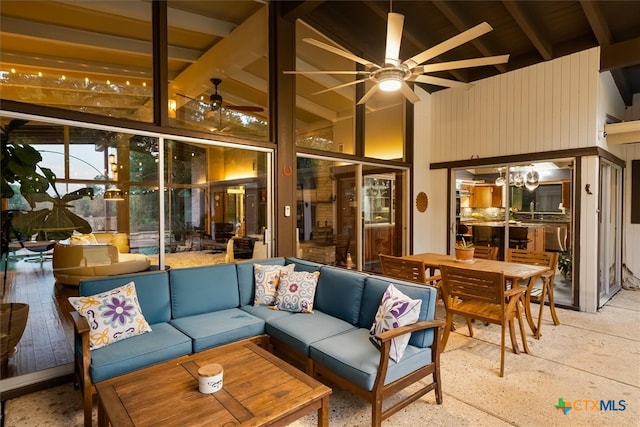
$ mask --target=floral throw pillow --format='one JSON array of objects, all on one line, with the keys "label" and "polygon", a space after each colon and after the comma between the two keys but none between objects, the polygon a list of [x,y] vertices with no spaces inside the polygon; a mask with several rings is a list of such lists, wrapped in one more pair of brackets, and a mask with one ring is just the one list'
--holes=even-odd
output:
[{"label": "floral throw pillow", "polygon": [[285,266],[275,265],[266,265],[254,264],[255,288],[255,294],[254,305],[274,305],[276,297],[278,285],[280,280],[281,271],[285,269],[293,272],[295,265],[293,264],[289,264]]},{"label": "floral throw pillow", "polygon": [[134,281],[127,284],[103,293],[90,296],[78,297],[68,297],[69,301],[78,313],[86,318],[90,327],[90,349],[94,350],[106,346],[115,342],[151,331],[150,327],[143,315],[138,300]]},{"label": "floral throw pillow", "polygon": [[[379,346],[379,341],[372,336],[374,335],[400,327],[415,323],[418,320],[422,301],[411,299],[396,288],[391,283],[384,293],[373,324],[370,330],[371,339],[374,344]],[[392,339],[390,349],[390,358],[397,363],[401,360],[410,339],[410,334],[408,333]]]},{"label": "floral throw pillow", "polygon": [[273,309],[294,312],[309,313],[313,313],[313,307],[319,272],[308,272],[302,271],[296,272],[283,270],[281,274],[277,295]]}]

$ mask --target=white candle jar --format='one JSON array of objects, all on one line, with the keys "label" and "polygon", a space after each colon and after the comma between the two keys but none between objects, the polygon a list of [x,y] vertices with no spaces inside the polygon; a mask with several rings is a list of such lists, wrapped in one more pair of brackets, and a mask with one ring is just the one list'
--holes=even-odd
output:
[{"label": "white candle jar", "polygon": [[199,376],[199,391],[204,394],[211,394],[220,390],[223,385],[223,367],[219,364],[208,364],[199,368],[198,372]]}]

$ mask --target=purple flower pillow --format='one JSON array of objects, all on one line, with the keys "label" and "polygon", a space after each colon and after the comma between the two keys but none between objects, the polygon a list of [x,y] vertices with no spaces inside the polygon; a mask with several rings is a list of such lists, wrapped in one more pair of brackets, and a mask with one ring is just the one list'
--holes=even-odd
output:
[{"label": "purple flower pillow", "polygon": [[[390,283],[383,296],[370,331],[372,342],[379,346],[378,340],[373,335],[411,324],[415,323],[418,320],[422,301],[411,299],[396,288]],[[392,339],[390,349],[390,358],[397,363],[401,360],[410,339],[410,334],[408,333]]]},{"label": "purple flower pillow", "polygon": [[127,284],[103,293],[90,296],[78,297],[68,297],[69,301],[76,311],[86,319],[89,325],[90,349],[94,350],[106,346],[115,342],[151,331],[151,328],[143,316],[138,300],[135,285],[133,281]]}]

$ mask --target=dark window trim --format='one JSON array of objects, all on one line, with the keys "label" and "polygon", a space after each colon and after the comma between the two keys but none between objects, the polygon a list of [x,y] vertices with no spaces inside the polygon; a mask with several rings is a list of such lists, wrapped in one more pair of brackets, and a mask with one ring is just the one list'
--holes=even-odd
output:
[{"label": "dark window trim", "polygon": [[600,147],[588,147],[574,149],[549,151],[514,155],[471,159],[445,162],[430,163],[430,169],[455,169],[476,166],[480,166],[509,163],[523,163],[535,161],[546,160],[554,158],[574,158],[585,156],[597,156],[602,157],[622,167],[625,167],[625,161],[621,159]]}]

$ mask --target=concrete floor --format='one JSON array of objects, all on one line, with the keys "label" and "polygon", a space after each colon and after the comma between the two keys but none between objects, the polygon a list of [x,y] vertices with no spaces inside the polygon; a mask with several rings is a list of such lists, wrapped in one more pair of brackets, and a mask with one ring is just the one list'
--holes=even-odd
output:
[{"label": "concrete floor", "polygon": [[[532,354],[515,354],[507,350],[505,356],[505,377],[499,378],[500,354],[500,328],[495,325],[485,326],[476,322],[474,338],[469,338],[463,323],[451,335],[441,359],[444,400],[442,405],[436,405],[433,392],[388,419],[384,424],[390,426],[564,426],[640,426],[640,291],[621,290],[599,313],[587,313],[558,309],[561,325],[553,326],[547,307],[543,316],[542,336],[538,341],[529,334],[528,343]],[[364,426],[370,423],[370,406],[360,399],[335,388],[331,400],[331,426]],[[622,409],[619,400],[625,400],[625,410],[609,411],[593,410],[585,401],[614,400],[616,409]],[[560,398],[575,405],[566,415],[556,407]],[[315,416],[310,416],[291,425],[298,427],[315,426]]]},{"label": "concrete floor", "polygon": [[[432,392],[385,421],[385,426],[576,426],[640,426],[640,291],[622,290],[600,312],[592,314],[558,309],[561,325],[553,326],[546,308],[543,319],[542,337],[536,341],[529,333],[528,341],[532,354],[514,354],[507,350],[505,357],[505,377],[499,378],[500,352],[500,328],[494,325],[486,326],[475,322],[475,338],[469,338],[463,324],[451,335],[446,349],[441,357],[444,400],[442,405],[437,405]],[[19,426],[23,427],[47,425],[69,427],[83,424],[79,392],[74,391],[70,383],[6,402],[5,427]],[[370,426],[370,406],[361,399],[334,387],[330,405],[330,425],[335,426]],[[592,405],[584,401],[595,401],[598,406],[601,400],[615,402],[615,410],[594,410]],[[316,426],[316,415],[310,415],[292,424],[296,427]],[[560,399],[575,406],[565,414],[556,407]]]}]

